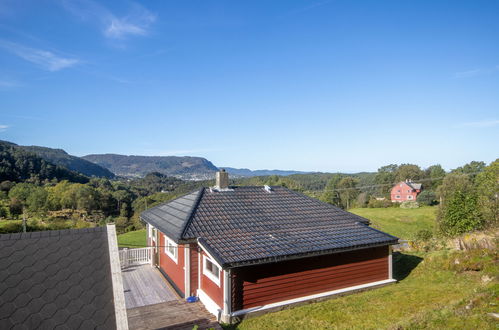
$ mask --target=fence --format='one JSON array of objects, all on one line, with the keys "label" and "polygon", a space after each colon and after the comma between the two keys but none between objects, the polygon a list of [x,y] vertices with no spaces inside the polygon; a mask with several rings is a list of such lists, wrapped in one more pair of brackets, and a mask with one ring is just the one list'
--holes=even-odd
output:
[{"label": "fence", "polygon": [[152,256],[153,248],[149,247],[142,248],[124,249],[119,251],[120,260],[121,268],[124,268],[135,265],[148,264],[152,263]]}]

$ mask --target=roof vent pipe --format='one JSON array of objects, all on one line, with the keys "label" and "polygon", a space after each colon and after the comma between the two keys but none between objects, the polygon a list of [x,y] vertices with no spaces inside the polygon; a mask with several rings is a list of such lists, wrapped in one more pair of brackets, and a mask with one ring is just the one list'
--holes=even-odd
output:
[{"label": "roof vent pipe", "polygon": [[215,187],[221,190],[226,189],[228,189],[229,183],[229,178],[228,173],[224,170],[226,169],[222,169],[216,173],[216,183]]}]

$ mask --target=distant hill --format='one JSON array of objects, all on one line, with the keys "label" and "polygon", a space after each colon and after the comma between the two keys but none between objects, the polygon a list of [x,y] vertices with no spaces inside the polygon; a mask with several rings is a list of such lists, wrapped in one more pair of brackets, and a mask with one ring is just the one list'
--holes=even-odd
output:
[{"label": "distant hill", "polygon": [[64,167],[57,165],[47,161],[41,157],[24,149],[16,144],[5,141],[0,141],[0,182],[8,180],[18,182],[29,179],[48,180],[56,179],[82,183],[88,182],[88,178],[78,173],[69,170]]},{"label": "distant hill", "polygon": [[81,157],[84,159],[106,168],[116,175],[131,178],[144,177],[147,173],[156,172],[166,175],[188,180],[202,180],[214,178],[214,173],[219,169],[205,158],[197,157],[157,156],[139,156],[131,155],[131,156],[115,154],[94,154]]},{"label": "distant hill", "polygon": [[71,155],[61,149],[56,149],[38,146],[18,146],[27,151],[35,154],[41,157],[45,160],[54,164],[65,167],[70,170],[78,172],[90,177],[94,176],[98,177],[113,178],[116,176],[112,172],[105,168],[82,158]]},{"label": "distant hill", "polygon": [[234,176],[243,177],[266,176],[272,175],[287,176],[297,174],[307,174],[311,172],[307,172],[288,170],[252,170],[244,168],[239,168],[241,169],[229,167],[220,167],[225,169],[228,173]]}]

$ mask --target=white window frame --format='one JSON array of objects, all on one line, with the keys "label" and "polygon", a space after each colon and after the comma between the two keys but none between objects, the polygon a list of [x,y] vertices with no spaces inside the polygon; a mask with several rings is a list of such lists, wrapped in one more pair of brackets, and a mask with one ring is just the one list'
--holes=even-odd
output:
[{"label": "white window frame", "polygon": [[[165,254],[177,264],[178,264],[178,246],[175,242],[170,239],[165,235],[163,235],[164,237],[164,248]],[[169,249],[169,247],[173,247],[174,254]]]},{"label": "white window frame", "polygon": [[395,199],[399,199],[402,197],[400,195],[396,195],[395,198]]},{"label": "white window frame", "polygon": [[151,225],[149,225],[149,237],[150,237],[152,241],[156,243],[156,235],[155,230],[156,228]]},{"label": "white window frame", "polygon": [[413,196],[412,195],[408,195],[407,198],[408,199],[412,200],[413,198]]},{"label": "white window frame", "polygon": [[[220,283],[221,269],[217,263],[215,261],[208,257],[203,255],[203,274],[216,284],[216,285],[220,287]],[[213,274],[207,267],[207,261],[208,261],[214,265],[218,270],[218,277]]]}]

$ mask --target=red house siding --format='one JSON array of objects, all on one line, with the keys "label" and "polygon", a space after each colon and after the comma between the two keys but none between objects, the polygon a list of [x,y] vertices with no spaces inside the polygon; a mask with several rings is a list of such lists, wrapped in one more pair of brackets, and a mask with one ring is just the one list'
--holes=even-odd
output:
[{"label": "red house siding", "polygon": [[199,276],[198,269],[199,262],[198,259],[198,253],[197,248],[198,248],[197,244],[190,244],[190,261],[191,265],[190,272],[190,281],[191,293],[195,295],[197,291],[198,287],[198,274]]},{"label": "red house siding", "polygon": [[234,311],[273,303],[362,284],[388,279],[389,275],[388,257],[389,253],[388,246],[379,247],[329,255],[300,259],[268,264],[236,268],[232,272],[232,298]]},{"label": "red house siding", "polygon": [[418,195],[420,191],[419,190],[415,190],[404,182],[400,182],[392,188],[391,193],[391,201],[395,202],[412,201],[416,201]]},{"label": "red house siding", "polygon": [[203,251],[199,256],[201,259],[201,270],[200,268],[201,276],[201,290],[205,292],[221,309],[223,306],[223,285],[224,287],[223,278],[223,272],[224,271],[220,270],[220,287],[209,278],[203,274],[204,264],[203,266],[204,259],[202,255],[207,256]]},{"label": "red house siding", "polygon": [[165,238],[164,234],[160,233],[159,234],[160,267],[163,271],[169,278],[177,287],[181,292],[185,293],[184,266],[184,249],[182,245],[178,245],[178,264],[174,262],[170,256],[166,254],[165,249]]}]

